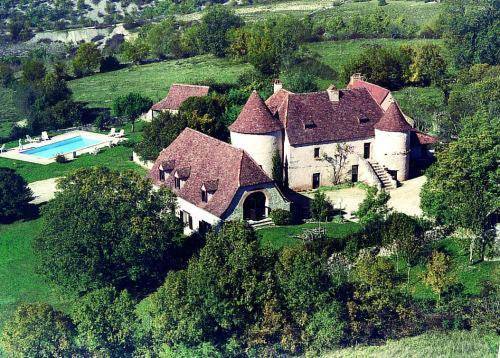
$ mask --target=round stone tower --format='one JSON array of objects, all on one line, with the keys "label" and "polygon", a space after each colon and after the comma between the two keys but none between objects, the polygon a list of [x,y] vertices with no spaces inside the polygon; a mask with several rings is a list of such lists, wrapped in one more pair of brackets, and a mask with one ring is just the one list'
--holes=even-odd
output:
[{"label": "round stone tower", "polygon": [[376,161],[380,164],[386,167],[389,172],[394,175],[398,181],[404,181],[409,177],[410,141],[410,132],[412,128],[406,120],[399,107],[396,103],[392,103],[379,121],[374,125],[375,131],[375,135],[374,156]]},{"label": "round stone tower", "polygon": [[279,120],[273,117],[269,109],[256,91],[253,91],[235,122],[229,127],[232,146],[245,150],[272,179],[273,163],[273,157],[277,150],[282,158],[283,141],[282,126]]}]

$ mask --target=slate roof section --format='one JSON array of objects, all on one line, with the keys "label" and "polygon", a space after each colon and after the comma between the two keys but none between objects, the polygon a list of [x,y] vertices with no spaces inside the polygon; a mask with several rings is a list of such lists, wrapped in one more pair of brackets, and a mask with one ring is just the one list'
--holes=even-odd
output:
[{"label": "slate roof section", "polygon": [[257,92],[253,91],[243,108],[235,122],[229,126],[229,130],[232,132],[247,134],[264,134],[282,130],[281,123],[274,117],[265,103]]},{"label": "slate roof section", "polygon": [[[168,186],[181,198],[209,212],[218,217],[223,218],[226,211],[239,188],[247,186],[274,183],[250,156],[244,151],[221,141],[191,129],[187,128],[166,148],[162,151],[150,171],[149,176],[155,184]],[[159,165],[165,162],[172,162],[176,164],[172,174],[186,167],[190,169],[189,176],[181,189],[174,189],[174,175],[169,175],[164,182],[159,179]],[[212,198],[206,203],[202,202],[201,189],[204,184],[207,189],[215,189]]]},{"label": "slate roof section", "polygon": [[398,105],[394,101],[389,107],[380,120],[373,128],[383,131],[392,132],[403,132],[412,131],[413,129],[408,123]]},{"label": "slate roof section", "polygon": [[355,80],[353,83],[348,85],[348,89],[363,88],[367,89],[370,94],[379,105],[381,105],[384,100],[390,92],[388,89],[382,87],[372,83],[361,80]]},{"label": "slate roof section", "polygon": [[[297,94],[288,92],[278,96],[279,92],[270,97],[267,102],[273,111],[278,115],[286,130],[290,144],[295,146],[326,142],[359,140],[374,137],[374,126],[382,116],[384,112],[364,87],[348,90],[340,90],[339,101],[335,102],[330,101],[327,91]],[[282,102],[279,104],[280,98]]]},{"label": "slate roof section", "polygon": [[178,110],[184,101],[192,97],[202,97],[207,95],[210,89],[208,86],[204,86],[184,84],[172,84],[169,90],[168,94],[164,99],[157,103],[152,106],[152,110],[158,111],[163,110]]}]

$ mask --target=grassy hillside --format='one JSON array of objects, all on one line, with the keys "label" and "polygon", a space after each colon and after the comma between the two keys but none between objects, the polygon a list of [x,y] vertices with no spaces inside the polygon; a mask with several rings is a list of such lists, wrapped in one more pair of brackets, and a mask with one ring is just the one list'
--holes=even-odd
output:
[{"label": "grassy hillside", "polygon": [[220,82],[235,82],[238,75],[251,66],[244,64],[239,64],[223,59],[217,59],[209,55],[205,55],[187,59],[167,61],[143,65],[91,76],[69,82],[73,91],[75,100],[88,102],[91,107],[110,107],[114,98],[132,91],[138,92],[156,101],[166,96],[171,83],[196,83],[210,78]]},{"label": "grassy hillside", "polygon": [[421,358],[434,357],[458,357],[479,358],[496,357],[499,342],[498,337],[493,335],[489,336],[482,335],[474,332],[460,331],[455,331],[448,333],[435,332],[425,334],[415,337],[407,338],[395,341],[389,341],[385,344],[381,346],[359,347],[343,349],[324,355],[324,358],[340,358],[403,357]]}]

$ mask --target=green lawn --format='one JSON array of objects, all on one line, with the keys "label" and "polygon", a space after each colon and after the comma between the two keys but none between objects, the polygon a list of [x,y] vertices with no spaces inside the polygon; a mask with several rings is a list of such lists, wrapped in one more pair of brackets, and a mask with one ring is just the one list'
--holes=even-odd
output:
[{"label": "green lawn", "polygon": [[431,332],[419,336],[397,340],[390,340],[382,346],[361,346],[343,349],[326,354],[322,357],[329,358],[367,358],[376,357],[380,358],[405,357],[419,358],[436,357],[444,357],[493,358],[497,356],[499,343],[498,336],[492,335],[482,335],[476,332],[460,331],[453,331],[448,333],[438,332]]},{"label": "green lawn", "polygon": [[41,219],[23,222],[23,221],[7,225],[0,225],[0,330],[5,321],[15,308],[18,303],[23,302],[33,302],[38,301],[50,303],[60,308],[64,308],[68,301],[54,288],[47,283],[35,272],[36,260],[31,247],[31,243],[38,234],[41,228]]},{"label": "green lawn", "polygon": [[110,107],[114,98],[132,91],[138,92],[156,101],[165,97],[172,83],[197,83],[204,80],[211,79],[221,82],[235,82],[239,74],[251,67],[246,64],[235,63],[226,59],[217,59],[208,55],[204,55],[186,59],[165,61],[132,67],[82,78],[70,82],[70,87],[73,91],[75,100],[88,102],[91,107]]},{"label": "green lawn", "polygon": [[[304,230],[318,227],[318,223],[307,223],[299,225],[280,226],[265,228],[258,230],[258,232],[261,236],[261,245],[273,248],[274,249],[280,249],[284,247],[300,244],[300,240],[294,237],[299,234]],[[328,223],[322,223],[321,226],[326,228],[327,236],[332,239],[341,238],[358,231],[361,229],[361,225],[353,222],[341,223],[330,222]]]},{"label": "green lawn", "polygon": [[[322,62],[329,66],[333,69],[340,75],[343,67],[354,57],[363,52],[368,46],[376,44],[386,46],[399,46],[405,44],[416,45],[426,43],[432,43],[441,44],[442,40],[430,40],[418,39],[406,40],[384,39],[359,39],[357,40],[329,41],[312,43],[307,45],[308,48],[318,54]],[[322,80],[319,85],[323,88],[327,88],[333,82],[338,88],[345,88],[347,83],[341,77],[333,80]]]}]

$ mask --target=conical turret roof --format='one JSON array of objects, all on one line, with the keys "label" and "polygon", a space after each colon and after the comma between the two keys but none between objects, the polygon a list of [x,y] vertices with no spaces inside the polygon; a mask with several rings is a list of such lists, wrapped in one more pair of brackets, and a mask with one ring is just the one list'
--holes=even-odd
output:
[{"label": "conical turret roof", "polygon": [[382,131],[395,132],[404,132],[412,130],[412,127],[409,125],[399,107],[394,101],[389,107],[382,117],[374,126],[374,128]]},{"label": "conical turret roof", "polygon": [[274,118],[269,109],[258,93],[253,91],[235,122],[228,128],[232,132],[247,134],[263,134],[281,130],[281,124],[278,120]]}]

